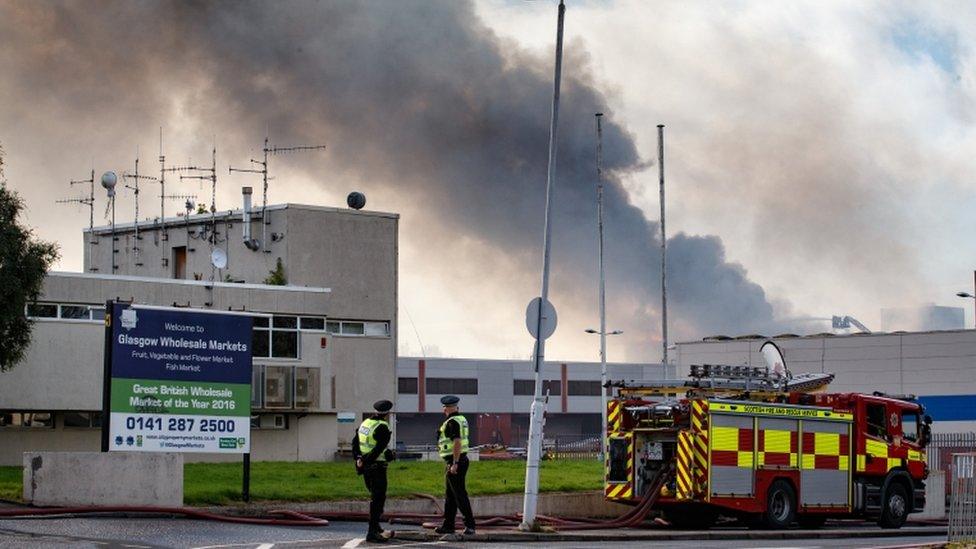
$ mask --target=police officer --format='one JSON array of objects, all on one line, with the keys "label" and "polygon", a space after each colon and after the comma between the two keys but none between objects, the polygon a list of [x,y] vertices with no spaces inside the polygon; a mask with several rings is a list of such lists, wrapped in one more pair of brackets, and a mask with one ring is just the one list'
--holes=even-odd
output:
[{"label": "police officer", "polygon": [[352,441],[352,448],[356,463],[357,472],[363,475],[366,487],[370,493],[370,516],[366,541],[377,543],[386,543],[393,532],[384,532],[379,525],[384,509],[387,487],[387,463],[395,458],[395,453],[387,447],[391,438],[391,429],[388,421],[393,405],[390,400],[381,400],[374,403],[375,414],[363,421]]},{"label": "police officer", "polygon": [[450,534],[455,532],[455,518],[459,509],[464,519],[465,535],[475,534],[475,522],[466,488],[466,475],[469,465],[467,454],[469,447],[469,428],[466,418],[458,412],[459,396],[448,395],[440,398],[446,418],[438,431],[438,446],[439,454],[447,465],[446,478],[446,489],[443,524],[434,531],[440,534]]}]

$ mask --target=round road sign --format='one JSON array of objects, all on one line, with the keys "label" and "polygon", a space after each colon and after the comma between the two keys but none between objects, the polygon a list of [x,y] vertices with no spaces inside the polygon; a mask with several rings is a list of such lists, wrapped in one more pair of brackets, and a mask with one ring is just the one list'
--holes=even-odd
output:
[{"label": "round road sign", "polygon": [[[548,339],[555,331],[557,324],[557,314],[553,304],[547,300],[542,305],[541,339]],[[540,305],[541,297],[536,297],[529,302],[526,312],[526,326],[530,334],[535,338],[539,338],[537,331],[540,326],[539,319]]]}]

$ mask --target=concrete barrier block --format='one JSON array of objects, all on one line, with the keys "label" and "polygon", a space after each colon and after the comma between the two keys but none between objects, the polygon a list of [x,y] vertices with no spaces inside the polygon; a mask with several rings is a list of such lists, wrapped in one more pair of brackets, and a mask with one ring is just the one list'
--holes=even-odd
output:
[{"label": "concrete barrier block", "polygon": [[25,452],[23,456],[23,497],[29,503],[39,506],[150,506],[181,507],[183,503],[183,455],[174,453],[76,452]]}]

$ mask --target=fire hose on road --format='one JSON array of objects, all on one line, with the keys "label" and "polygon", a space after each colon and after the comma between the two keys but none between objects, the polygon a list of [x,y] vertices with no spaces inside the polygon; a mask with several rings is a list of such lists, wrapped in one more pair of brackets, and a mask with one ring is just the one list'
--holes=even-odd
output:
[{"label": "fire hose on road", "polygon": [[[21,518],[115,514],[122,515],[130,514],[172,516],[232,523],[277,526],[325,527],[329,525],[329,520],[362,521],[368,520],[368,513],[355,511],[301,512],[290,510],[270,510],[265,517],[252,517],[220,514],[192,508],[177,507],[129,506],[78,506],[74,507],[0,509],[0,518]],[[559,530],[580,530],[637,527],[646,519],[673,470],[669,468],[660,473],[644,496],[635,507],[619,517],[611,519],[563,518],[537,514],[537,522],[541,526]],[[392,524],[409,524],[433,527],[440,524],[441,514],[401,512],[385,514],[385,518]],[[521,514],[476,517],[476,526],[484,528],[512,528],[521,524]]]}]

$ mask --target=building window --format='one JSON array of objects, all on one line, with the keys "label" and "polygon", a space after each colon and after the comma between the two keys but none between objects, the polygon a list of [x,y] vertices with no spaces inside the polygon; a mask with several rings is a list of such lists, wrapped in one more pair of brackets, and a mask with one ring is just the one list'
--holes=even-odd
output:
[{"label": "building window", "polygon": [[270,324],[267,317],[254,317],[252,343],[252,356],[262,358],[285,358],[296,359],[300,357],[299,346],[298,317],[292,316],[281,316],[275,315]]},{"label": "building window", "polygon": [[49,412],[0,412],[0,428],[9,428],[13,429],[20,428],[54,428],[54,414]]},{"label": "building window", "polygon": [[568,395],[585,396],[600,396],[602,388],[599,381],[568,380]]},{"label": "building window", "polygon": [[402,378],[398,378],[398,394],[418,394],[418,378]]},{"label": "building window", "polygon": [[389,322],[379,321],[329,320],[326,324],[326,331],[333,335],[352,336],[386,337],[390,337],[390,331]]},{"label": "building window", "polygon": [[71,304],[41,303],[32,303],[27,305],[25,313],[29,318],[40,318],[53,319],[58,318],[68,320],[93,320],[98,321],[104,319],[104,306]]},{"label": "building window", "polygon": [[301,317],[300,322],[300,329],[304,331],[321,331],[325,330],[325,319],[321,317]]},{"label": "building window", "polygon": [[63,415],[63,425],[65,429],[74,428],[101,428],[101,412],[65,412]]},{"label": "building window", "polygon": [[[535,380],[523,380],[517,379],[512,381],[514,382],[513,391],[514,395],[527,396],[533,396],[534,392]],[[557,396],[561,394],[561,382],[558,380],[543,380],[542,395],[549,394],[553,396]]]},{"label": "building window", "polygon": [[429,394],[478,394],[478,380],[473,378],[426,378],[426,392]]},{"label": "building window", "polygon": [[57,318],[58,314],[58,308],[56,304],[40,303],[32,303],[27,305],[27,316],[35,318]]}]

